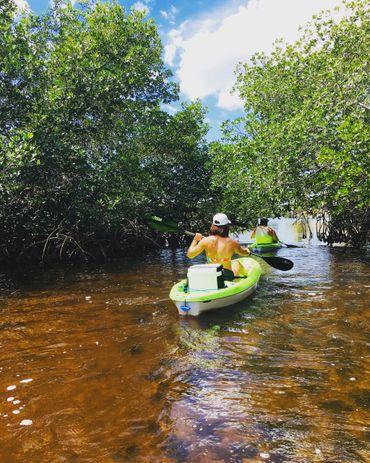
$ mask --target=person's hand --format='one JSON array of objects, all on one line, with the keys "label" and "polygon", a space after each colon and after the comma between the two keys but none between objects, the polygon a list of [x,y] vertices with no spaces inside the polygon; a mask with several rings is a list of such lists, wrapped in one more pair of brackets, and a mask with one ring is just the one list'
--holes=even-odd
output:
[{"label": "person's hand", "polygon": [[203,235],[200,233],[196,233],[194,237],[194,239],[197,243],[198,242],[203,239]]},{"label": "person's hand", "polygon": [[243,251],[247,253],[245,254],[243,255],[250,256],[251,254],[251,250],[248,248],[244,247],[241,249],[245,250]]}]

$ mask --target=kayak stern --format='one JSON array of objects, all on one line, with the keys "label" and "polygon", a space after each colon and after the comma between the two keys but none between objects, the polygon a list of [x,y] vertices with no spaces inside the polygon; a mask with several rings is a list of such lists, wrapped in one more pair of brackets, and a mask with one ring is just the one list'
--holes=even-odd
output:
[{"label": "kayak stern", "polygon": [[170,293],[170,297],[177,307],[179,314],[197,316],[204,312],[229,306],[237,303],[245,299],[249,296],[254,293],[257,288],[262,271],[260,264],[251,257],[237,259],[246,269],[249,272],[245,278],[238,278],[232,281],[225,281],[225,288],[214,290],[189,290],[187,286],[187,279],[182,280],[173,286]]},{"label": "kayak stern", "polygon": [[277,250],[281,248],[282,246],[280,242],[277,243],[259,244],[254,243],[249,245],[248,244],[248,248],[252,250],[253,252],[257,252],[261,253],[266,252],[272,252]]}]

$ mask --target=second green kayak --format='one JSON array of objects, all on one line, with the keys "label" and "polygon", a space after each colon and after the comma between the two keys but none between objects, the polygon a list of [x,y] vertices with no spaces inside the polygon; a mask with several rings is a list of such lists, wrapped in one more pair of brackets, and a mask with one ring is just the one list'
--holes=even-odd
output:
[{"label": "second green kayak", "polygon": [[262,252],[260,253],[266,252],[270,252],[275,251],[281,248],[282,246],[280,242],[276,242],[278,243],[273,243],[261,244],[253,243],[248,245],[248,248],[255,252]]}]

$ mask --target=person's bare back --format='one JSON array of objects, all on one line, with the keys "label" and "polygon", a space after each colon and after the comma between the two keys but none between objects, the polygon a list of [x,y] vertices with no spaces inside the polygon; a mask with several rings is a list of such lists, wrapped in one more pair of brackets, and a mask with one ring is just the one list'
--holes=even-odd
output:
[{"label": "person's bare back", "polygon": [[208,260],[215,263],[218,262],[223,264],[225,268],[231,269],[231,258],[236,252],[238,245],[236,241],[231,239],[228,237],[210,236],[202,239],[203,243],[205,252]]},{"label": "person's bare back", "polygon": [[[211,236],[205,237],[200,233],[196,233],[187,253],[188,258],[194,258],[204,251],[208,262],[222,264],[224,268],[228,269],[233,271],[235,275],[241,275],[245,274],[245,269],[241,266],[239,262],[231,261],[234,254],[238,254],[246,257],[250,252],[248,248],[244,248],[236,241],[228,237],[228,228],[227,224],[231,222],[229,222],[226,215],[222,214],[216,214],[211,228]],[[215,217],[219,216],[224,216],[226,224],[219,225],[215,223]],[[225,236],[220,236],[220,233],[227,235]]]}]

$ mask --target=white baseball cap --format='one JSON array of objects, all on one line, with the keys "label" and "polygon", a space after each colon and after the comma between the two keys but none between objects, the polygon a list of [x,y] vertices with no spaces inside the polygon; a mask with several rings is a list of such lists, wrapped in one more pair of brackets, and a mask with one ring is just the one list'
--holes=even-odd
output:
[{"label": "white baseball cap", "polygon": [[217,213],[213,218],[213,225],[220,226],[222,226],[227,225],[231,223],[228,218],[226,214],[222,213]]}]

